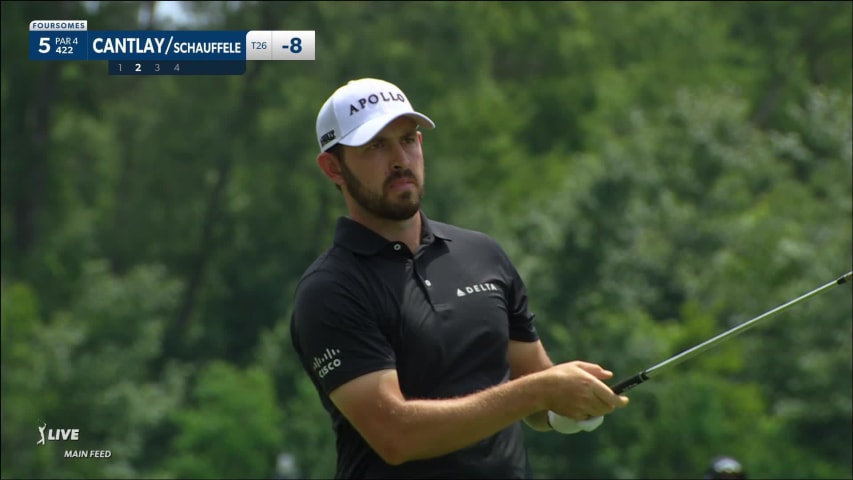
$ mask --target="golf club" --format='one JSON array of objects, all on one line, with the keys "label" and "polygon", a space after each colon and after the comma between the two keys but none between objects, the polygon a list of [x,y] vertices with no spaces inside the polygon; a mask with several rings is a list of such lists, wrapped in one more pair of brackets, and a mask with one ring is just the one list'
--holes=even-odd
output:
[{"label": "golf club", "polygon": [[670,367],[677,365],[694,356],[713,347],[725,340],[743,332],[752,327],[759,322],[808,298],[823,292],[832,287],[853,280],[853,270],[842,276],[771,310],[732,328],[712,338],[678,354],[614,385],[612,389],[616,394],[620,394],[635,387]]}]

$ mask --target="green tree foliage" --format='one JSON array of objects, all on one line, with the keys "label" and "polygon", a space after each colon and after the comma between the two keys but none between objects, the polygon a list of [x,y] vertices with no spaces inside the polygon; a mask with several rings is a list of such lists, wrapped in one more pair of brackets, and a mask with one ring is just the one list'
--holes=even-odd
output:
[{"label": "green tree foliage", "polygon": [[[2,286],[3,436],[3,475],[15,477],[63,477],[86,478],[101,476],[127,478],[136,475],[137,462],[145,462],[147,437],[168,419],[168,413],[182,403],[186,374],[183,368],[171,361],[154,368],[160,359],[163,330],[169,313],[174,309],[181,285],[167,276],[164,267],[137,265],[122,278],[108,272],[105,262],[91,262],[84,265],[80,282],[85,286],[75,301],[48,319],[43,318],[34,289],[20,282]],[[39,427],[43,422],[50,428],[79,429],[79,442],[61,444],[50,442],[36,448]],[[116,454],[107,461],[70,462],[63,457],[65,449],[108,450]]]},{"label": "green tree foliage", "polygon": [[[540,333],[555,362],[579,359],[601,362],[622,379],[833,279],[851,268],[853,219],[853,77],[853,4],[846,2],[320,2],[185,2],[187,24],[161,18],[161,2],[2,2],[0,85],[2,180],[0,219],[2,322],[2,434],[0,472],[4,478],[122,478],[331,477],[336,447],[330,422],[291,348],[288,330],[293,288],[302,271],[331,241],[335,218],[346,213],[339,193],[318,173],[313,129],[319,104],[339,85],[356,77],[388,78],[439,126],[424,134],[427,171],[426,211],[432,218],[488,232],[502,243],[525,278]],[[629,392],[633,401],[594,433],[564,436],[526,431],[537,478],[697,478],[715,454],[738,456],[753,478],[853,478],[851,292],[842,287],[785,313]],[[87,19],[91,30],[175,29],[316,30],[317,60],[310,62],[250,62],[240,77],[110,77],[103,62],[38,62],[28,60],[24,25],[33,19]],[[110,460],[82,462],[62,458],[64,443],[36,446],[40,426],[80,429],[80,448],[111,449]]]},{"label": "green tree foliage", "polygon": [[175,412],[174,419],[179,433],[175,437],[168,457],[165,462],[165,471],[170,472],[177,478],[266,478],[270,473],[280,440],[282,427],[272,382],[267,374],[258,368],[242,371],[224,362],[215,361],[208,364],[200,374],[186,408]]}]

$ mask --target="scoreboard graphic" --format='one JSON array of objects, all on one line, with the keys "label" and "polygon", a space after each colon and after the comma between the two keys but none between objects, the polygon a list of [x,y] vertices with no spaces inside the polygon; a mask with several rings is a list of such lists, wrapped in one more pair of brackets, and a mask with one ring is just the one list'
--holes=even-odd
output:
[{"label": "scoreboard graphic", "polygon": [[29,60],[56,61],[106,61],[108,75],[242,75],[246,70],[246,61],[315,60],[315,30],[289,31],[183,31],[89,31],[87,20],[33,20],[29,26]]}]

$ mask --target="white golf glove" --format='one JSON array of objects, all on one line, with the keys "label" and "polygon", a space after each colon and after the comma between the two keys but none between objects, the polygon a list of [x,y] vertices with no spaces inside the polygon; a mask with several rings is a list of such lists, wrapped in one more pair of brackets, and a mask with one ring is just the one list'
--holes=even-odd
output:
[{"label": "white golf glove", "polygon": [[598,428],[603,423],[603,416],[594,417],[581,421],[577,421],[571,418],[562,416],[548,410],[548,424],[556,431],[563,434],[573,434],[582,431],[590,432]]}]

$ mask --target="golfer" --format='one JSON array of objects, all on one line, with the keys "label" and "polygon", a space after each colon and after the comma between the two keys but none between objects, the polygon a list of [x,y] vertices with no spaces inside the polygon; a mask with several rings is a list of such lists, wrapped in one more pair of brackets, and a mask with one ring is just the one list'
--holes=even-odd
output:
[{"label": "golfer", "polygon": [[321,106],[316,123],[319,168],[341,192],[349,214],[338,219],[332,245],[308,267],[297,286],[291,328],[293,346],[329,414],[337,440],[336,478],[531,478],[521,422],[538,431],[556,430],[567,433],[594,429],[605,415],[628,404],[628,397],[615,395],[604,382],[613,373],[596,364],[577,361],[553,365],[539,339],[523,281],[500,245],[486,234],[432,220],[420,209],[425,183],[422,131],[434,128],[433,120],[414,110],[408,97],[395,84],[365,77],[342,86]]}]

